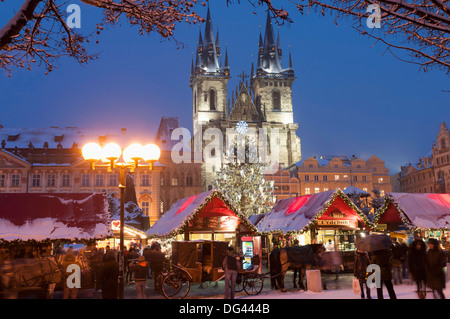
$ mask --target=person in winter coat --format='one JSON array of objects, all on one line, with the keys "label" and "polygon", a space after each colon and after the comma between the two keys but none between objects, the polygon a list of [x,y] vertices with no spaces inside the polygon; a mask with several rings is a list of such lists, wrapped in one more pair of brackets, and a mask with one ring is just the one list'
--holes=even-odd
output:
[{"label": "person in winter coat", "polygon": [[402,255],[402,249],[396,238],[393,238],[393,243],[391,247],[392,254],[391,265],[392,266],[394,283],[396,286],[398,283],[402,284],[402,273],[401,275],[402,264],[404,259]]},{"label": "person in winter coat", "polygon": [[76,260],[75,254],[73,253],[73,249],[71,246],[68,251],[64,257],[63,256],[62,265],[63,278],[64,294],[63,299],[76,299],[77,297],[78,292],[78,288],[74,287],[75,288],[69,288],[67,284],[67,280],[71,273],[66,271],[69,265],[74,264],[78,264]]},{"label": "person in winter coat", "polygon": [[367,299],[371,299],[371,295],[370,290],[367,285],[367,268],[370,263],[368,255],[368,253],[363,251],[357,250],[355,251],[354,264],[354,276],[358,279],[361,293],[361,298],[363,299],[365,298],[364,289],[364,284],[366,289]]},{"label": "person in winter coat", "polygon": [[275,244],[269,256],[270,271],[271,281],[271,289],[276,289],[274,290],[280,289],[281,285],[281,274],[280,251],[279,246]]},{"label": "person in winter coat", "polygon": [[152,277],[154,281],[154,286],[155,290],[158,290],[159,288],[160,283],[158,282],[158,278],[161,272],[163,271],[166,260],[165,256],[163,252],[161,252],[161,248],[159,244],[152,245],[151,249],[151,253],[148,253],[148,261],[151,269],[152,275]]},{"label": "person in winter coat", "polygon": [[102,299],[117,299],[118,295],[118,286],[119,268],[119,264],[116,260],[115,254],[113,250],[109,250],[104,257],[104,261],[100,269],[99,280],[100,278],[102,293]]},{"label": "person in winter coat", "polygon": [[385,286],[389,294],[390,299],[397,299],[392,283],[392,275],[391,262],[390,262],[392,255],[391,251],[388,249],[384,249],[386,250],[381,250],[373,252],[370,260],[371,264],[377,264],[380,268],[380,287],[377,287],[377,295],[378,299],[384,299],[383,294],[383,285]]},{"label": "person in winter coat", "polygon": [[428,241],[428,250],[426,258],[427,278],[427,286],[432,289],[435,299],[445,299],[445,294],[444,296],[443,290],[445,287],[445,274],[443,269],[446,265],[446,259],[444,254],[440,247],[439,241],[431,237]]},{"label": "person in winter coat", "polygon": [[408,254],[408,266],[409,272],[412,278],[416,282],[417,288],[417,293],[420,299],[425,299],[426,295],[426,264],[427,260],[426,255],[426,246],[422,239],[415,239],[411,245]]},{"label": "person in winter coat", "polygon": [[224,268],[225,274],[225,299],[234,299],[235,293],[235,286],[238,273],[240,266],[240,264],[237,259],[234,253],[234,249],[232,247],[228,247],[228,255],[224,259],[222,265],[223,270]]},{"label": "person in winter coat", "polygon": [[145,292],[147,276],[149,267],[147,262],[146,261],[144,256],[139,256],[137,264],[133,266],[132,270],[134,273],[135,285],[138,299],[147,299],[146,292]]}]

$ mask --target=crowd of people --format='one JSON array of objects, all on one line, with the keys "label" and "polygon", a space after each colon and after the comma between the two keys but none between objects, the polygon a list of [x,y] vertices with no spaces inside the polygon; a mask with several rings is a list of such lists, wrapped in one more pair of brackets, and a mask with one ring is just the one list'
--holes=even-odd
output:
[{"label": "crowd of people", "polygon": [[[156,242],[144,248],[141,255],[139,247],[133,247],[125,248],[124,253],[124,284],[134,284],[135,286],[138,299],[147,299],[146,290],[146,284],[148,279],[153,279],[154,283],[154,288],[158,290],[158,278],[163,269],[166,259],[165,254],[161,251],[161,247],[159,243]],[[118,251],[107,246],[104,250],[102,249],[93,248],[89,257],[91,269],[94,276],[95,291],[101,290],[103,299],[118,299],[120,267],[119,266],[119,255]],[[70,247],[62,259],[63,273],[67,274],[66,269],[70,264],[77,263],[72,247]],[[64,299],[76,299],[78,288],[70,288],[64,283]]]},{"label": "crowd of people", "polygon": [[415,282],[418,296],[421,300],[426,298],[427,288],[431,290],[434,298],[445,299],[443,291],[445,287],[446,281],[444,269],[446,266],[446,257],[440,246],[438,239],[430,238],[426,243],[421,239],[415,239],[408,248],[405,242],[399,243],[395,238],[390,248],[369,253],[364,251],[356,250],[355,254],[354,275],[359,281],[361,297],[371,299],[370,289],[367,286],[367,279],[370,274],[367,271],[368,265],[373,264],[378,265],[380,269],[380,284],[377,288],[377,299],[383,299],[383,287],[386,287],[388,294],[391,299],[397,299],[393,285],[402,284],[403,280],[409,276]]}]

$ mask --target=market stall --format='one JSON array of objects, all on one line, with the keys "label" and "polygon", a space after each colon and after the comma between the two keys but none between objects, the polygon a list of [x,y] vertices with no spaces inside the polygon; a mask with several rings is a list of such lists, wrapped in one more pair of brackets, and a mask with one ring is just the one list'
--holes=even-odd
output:
[{"label": "market stall", "polygon": [[330,191],[281,200],[277,202],[273,209],[259,222],[257,227],[259,231],[271,237],[271,242],[277,242],[284,246],[292,245],[296,238],[301,246],[313,243],[323,243],[329,251],[337,251],[342,252],[344,267],[352,270],[355,245],[356,240],[372,230],[373,226],[369,220],[340,189]]},{"label": "market stall", "polygon": [[420,237],[424,239],[431,238],[438,238],[446,249],[450,249],[450,194],[411,193],[388,193],[383,206],[375,215],[374,222],[378,231],[387,233],[392,237],[402,238],[411,243],[414,237]]},{"label": "market stall", "polygon": [[[202,242],[202,246],[206,247],[205,241],[216,242],[225,242],[235,247],[236,251],[242,251],[243,255],[244,263],[250,261],[253,256],[257,255],[261,256],[261,241],[256,228],[244,215],[233,207],[230,202],[223,193],[217,190],[213,190],[182,199],[176,202],[146,233],[150,238],[158,238],[159,240],[188,241],[193,241],[197,240]],[[200,248],[196,251],[206,254],[210,250]],[[202,256],[195,257],[199,260],[204,260]]]}]

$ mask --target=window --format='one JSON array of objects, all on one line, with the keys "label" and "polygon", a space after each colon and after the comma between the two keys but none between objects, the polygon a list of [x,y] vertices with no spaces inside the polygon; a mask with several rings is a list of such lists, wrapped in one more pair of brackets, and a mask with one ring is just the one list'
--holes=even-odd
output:
[{"label": "window", "polygon": [[367,181],[367,177],[366,176],[362,176],[362,181],[365,182]]},{"label": "window", "polygon": [[319,181],[319,175],[314,175],[314,181]]},{"label": "window", "polygon": [[87,174],[83,174],[81,180],[81,186],[82,186],[86,187],[90,185],[90,176]]},{"label": "window", "polygon": [[343,178],[346,182],[348,179],[348,175],[344,175]]},{"label": "window", "polygon": [[186,178],[186,186],[193,186],[193,178],[191,173],[189,173]]},{"label": "window", "polygon": [[164,212],[164,204],[163,200],[160,200],[160,214],[163,214]]},{"label": "window", "polygon": [[176,177],[172,177],[171,182],[171,186],[178,186],[178,178]]},{"label": "window", "polygon": [[353,181],[357,182],[358,180],[358,176],[353,176]]},{"label": "window", "polygon": [[310,188],[305,188],[305,194],[311,194],[311,192]]},{"label": "window", "polygon": [[315,190],[314,190],[316,194],[320,192],[320,188],[315,188]]},{"label": "window", "polygon": [[281,102],[280,93],[278,90],[274,90],[272,94],[273,110],[280,110],[281,106]]},{"label": "window", "polygon": [[380,196],[385,196],[385,191],[384,190],[380,190]]},{"label": "window", "polygon": [[18,174],[12,174],[11,177],[11,187],[20,187],[20,175]]},{"label": "window", "polygon": [[329,188],[328,187],[324,187],[323,191],[324,189],[324,193],[325,192],[329,190]]},{"label": "window", "polygon": [[335,181],[339,181],[340,180],[340,176],[338,175],[334,175],[334,177]]},{"label": "window", "polygon": [[63,175],[62,176],[62,187],[69,187],[70,185],[70,176],[69,174],[65,174]]},{"label": "window", "polygon": [[40,187],[40,175],[38,174],[33,174],[32,177],[32,187]]},{"label": "window", "polygon": [[144,214],[144,215],[148,216],[149,214],[149,203],[148,201],[144,201],[143,203],[142,201],[142,210]]},{"label": "window", "polygon": [[104,176],[99,174],[98,173],[95,177],[95,186],[98,187],[104,186]]},{"label": "window", "polygon": [[2,174],[1,176],[0,174],[0,187],[6,187],[6,175]]},{"label": "window", "polygon": [[323,175],[323,181],[328,181],[328,176],[327,175]]},{"label": "window", "polygon": [[366,188],[363,188],[363,191],[368,192],[368,188],[364,187]]},{"label": "window", "polygon": [[47,187],[55,187],[56,185],[56,175],[54,174],[50,174],[48,175],[47,176]]},{"label": "window", "polygon": [[142,175],[141,176],[141,185],[144,186],[150,186],[150,179],[149,174],[144,174]]},{"label": "window", "polygon": [[309,181],[310,179],[309,180],[309,175],[305,175],[305,181]]},{"label": "window", "polygon": [[378,183],[383,183],[384,179],[382,178],[378,178]]},{"label": "window", "polygon": [[164,186],[164,176],[160,176],[160,186]]},{"label": "window", "polygon": [[442,138],[441,141],[441,148],[445,148],[446,147],[446,143],[444,138]]},{"label": "window", "polygon": [[210,89],[209,94],[210,101],[209,102],[210,106],[210,110],[211,110],[215,111],[216,109],[216,93],[214,89]]},{"label": "window", "polygon": [[109,177],[109,186],[115,187],[113,186],[118,186],[118,175],[116,174],[110,174]]}]

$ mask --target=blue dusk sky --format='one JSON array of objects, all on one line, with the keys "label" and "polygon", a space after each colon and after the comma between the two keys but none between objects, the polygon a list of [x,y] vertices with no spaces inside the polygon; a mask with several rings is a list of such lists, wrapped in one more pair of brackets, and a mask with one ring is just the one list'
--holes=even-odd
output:
[{"label": "blue dusk sky", "polygon": [[[348,18],[341,19],[336,27],[333,17],[313,12],[302,16],[291,3],[283,1],[294,23],[279,27],[283,54],[283,66],[287,67],[290,44],[296,78],[293,88],[294,120],[300,125],[297,134],[301,139],[303,159],[322,154],[354,155],[366,160],[374,154],[384,161],[392,174],[398,171],[403,163],[413,162],[430,151],[441,122],[446,121],[450,126],[450,93],[442,92],[450,89],[449,75],[439,69],[423,73],[416,65],[399,61],[373,40],[358,34],[351,26],[352,21]],[[189,87],[189,77],[192,54],[196,49],[199,25],[179,24],[175,31],[175,38],[186,45],[179,49],[175,41],[162,39],[158,34],[140,36],[137,27],[129,26],[124,20],[120,25],[107,27],[99,37],[99,44],[90,46],[90,52],[99,52],[99,59],[82,66],[68,58],[61,59],[59,68],[45,76],[45,68],[34,67],[32,71],[15,69],[10,77],[0,72],[0,124],[6,127],[28,127],[73,126],[89,128],[126,128],[130,131],[148,135],[149,141],[154,138],[162,116],[178,116],[182,126],[192,130],[192,93]],[[219,29],[222,53],[227,43],[232,78],[229,83],[229,97],[239,81],[237,75],[245,71],[248,75],[257,52],[260,26],[264,32],[266,16],[265,7],[254,8],[245,0],[227,7],[226,0],[213,0],[210,5],[214,30]],[[101,11],[74,0],[81,8],[81,24],[83,32],[91,33],[101,18]],[[0,27],[6,24],[23,1],[8,1],[0,4]],[[206,17],[206,8],[199,8],[198,13]]]}]

